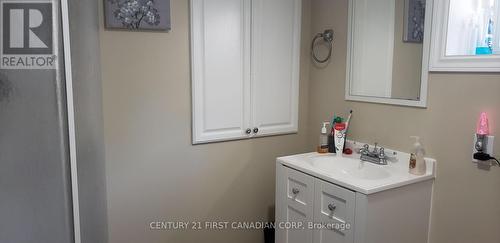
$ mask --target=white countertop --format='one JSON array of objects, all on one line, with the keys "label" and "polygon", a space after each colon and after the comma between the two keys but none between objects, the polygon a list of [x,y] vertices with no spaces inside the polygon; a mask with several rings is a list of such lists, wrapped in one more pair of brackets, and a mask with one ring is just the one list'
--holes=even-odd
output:
[{"label": "white countertop", "polygon": [[363,194],[370,194],[419,182],[434,179],[436,163],[435,159],[426,158],[426,173],[423,175],[414,175],[409,173],[409,154],[386,149],[386,153],[391,153],[396,152],[393,159],[389,160],[387,165],[377,165],[372,163],[360,161],[358,154],[350,155],[320,154],[315,152],[288,156],[277,158],[277,162],[285,166],[292,168],[321,179]]}]

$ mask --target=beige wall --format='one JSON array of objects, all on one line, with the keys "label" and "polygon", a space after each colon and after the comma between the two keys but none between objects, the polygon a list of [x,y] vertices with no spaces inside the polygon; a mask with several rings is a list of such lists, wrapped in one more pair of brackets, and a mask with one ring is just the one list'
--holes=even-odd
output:
[{"label": "beige wall", "polygon": [[299,134],[194,146],[191,145],[191,105],[189,45],[189,12],[187,0],[171,0],[172,31],[168,33],[113,31],[101,30],[102,72],[104,107],[109,228],[110,243],[201,242],[208,243],[263,242],[262,231],[203,232],[185,231],[165,231],[155,232],[148,230],[148,222],[156,220],[173,221],[203,221],[224,220],[261,221],[267,219],[268,210],[274,203],[275,157],[306,151],[309,62],[309,1],[304,2],[303,42],[300,90],[300,111]]},{"label": "beige wall", "polygon": [[[430,74],[429,86],[428,109],[423,109],[344,101],[347,18],[347,0],[313,0],[311,7],[311,31],[315,33],[327,27],[332,27],[336,33],[334,52],[331,63],[325,68],[310,67],[309,101],[310,128],[309,149],[313,149],[316,145],[321,122],[326,119],[334,112],[345,112],[350,108],[354,110],[350,137],[358,140],[368,142],[378,142],[387,147],[408,151],[412,143],[408,136],[421,135],[429,156],[436,158],[438,164],[433,203],[431,239],[431,243],[469,243],[473,242],[490,243],[500,242],[500,169],[495,167],[490,171],[478,170],[471,162],[472,135],[475,130],[475,125],[480,111],[487,111],[490,115],[493,135],[499,136],[500,112],[500,74]],[[495,149],[500,157],[500,142],[496,142]]]},{"label": "beige wall", "polygon": [[[265,220],[274,199],[274,160],[276,156],[313,150],[316,146],[321,121],[327,119],[334,112],[344,112],[351,108],[354,112],[350,136],[355,139],[368,142],[377,141],[388,147],[408,151],[411,144],[410,135],[421,135],[430,155],[438,160],[438,173],[434,196],[431,239],[433,243],[500,242],[500,170],[483,171],[476,169],[469,159],[475,123],[479,112],[486,109],[490,114],[494,132],[497,137],[500,120],[500,74],[431,74],[429,84],[429,103],[427,109],[422,109],[344,101],[347,18],[347,0],[320,0],[304,1],[299,134],[195,146],[191,145],[191,108],[189,66],[189,29],[188,0],[172,0],[172,32],[166,33],[111,31],[101,30],[102,65],[108,198],[109,233],[110,243],[145,242],[262,242],[261,231],[204,232],[182,231],[148,231],[148,222],[156,220],[176,221],[181,220]],[[328,27],[334,28],[336,35],[332,62],[325,68],[309,67],[309,42],[313,34]],[[500,142],[496,143],[495,150],[500,152]],[[481,96],[473,97],[480,92],[485,92]]]}]

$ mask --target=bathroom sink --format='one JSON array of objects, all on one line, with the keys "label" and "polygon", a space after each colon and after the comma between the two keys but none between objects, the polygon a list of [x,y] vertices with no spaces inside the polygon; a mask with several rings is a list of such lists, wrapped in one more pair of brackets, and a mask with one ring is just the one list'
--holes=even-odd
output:
[{"label": "bathroom sink", "polygon": [[324,155],[320,154],[313,154],[307,157],[307,161],[312,166],[327,173],[332,174],[339,173],[345,175],[350,176],[361,179],[372,180],[377,180],[386,178],[390,177],[390,173],[385,169],[381,166],[366,162],[362,162],[358,159],[347,157],[337,156],[329,154]]},{"label": "bathroom sink", "polygon": [[[328,154],[310,153],[281,157],[277,159],[278,163],[314,176],[324,180],[364,194],[370,194],[402,186],[432,179],[435,177],[435,160],[426,158],[426,164],[427,170],[425,174],[420,176],[414,175],[409,173],[408,165],[410,155],[406,153],[389,150],[386,151],[397,155],[386,165],[380,165],[362,161],[360,160],[359,155],[342,155]],[[347,142],[352,146],[352,142]]]}]

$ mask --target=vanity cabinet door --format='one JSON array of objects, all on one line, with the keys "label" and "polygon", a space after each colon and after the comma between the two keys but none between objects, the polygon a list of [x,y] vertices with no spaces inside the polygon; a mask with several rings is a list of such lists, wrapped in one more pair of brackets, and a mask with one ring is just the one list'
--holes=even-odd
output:
[{"label": "vanity cabinet door", "polygon": [[315,178],[314,214],[314,221],[316,224],[314,228],[314,243],[354,243],[354,225],[355,203],[355,192],[349,190],[326,182]]},{"label": "vanity cabinet door", "polygon": [[250,128],[249,101],[250,90],[249,86],[250,72],[249,66],[250,58],[249,30],[250,26],[250,0],[191,0],[191,53],[193,124],[193,144],[233,139],[239,139],[248,137],[246,130]]},{"label": "vanity cabinet door", "polygon": [[291,225],[280,225],[286,227],[284,235],[284,239],[283,243],[312,243],[312,230],[307,228],[308,223],[313,221],[314,182],[314,178],[310,176],[292,169],[285,167],[285,171],[286,185],[285,189],[286,193],[283,201],[285,205],[282,209],[286,211],[282,214],[284,217],[283,221],[295,224],[302,224],[297,227]]},{"label": "vanity cabinet door", "polygon": [[252,0],[252,34],[251,73],[252,127],[258,128],[256,136],[298,132],[298,108],[299,88],[301,17],[301,0]]}]

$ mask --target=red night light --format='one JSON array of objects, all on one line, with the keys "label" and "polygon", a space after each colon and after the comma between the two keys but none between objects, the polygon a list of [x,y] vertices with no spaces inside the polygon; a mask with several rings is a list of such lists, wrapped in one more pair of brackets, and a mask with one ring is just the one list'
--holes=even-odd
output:
[{"label": "red night light", "polygon": [[477,134],[480,135],[489,135],[489,130],[488,117],[486,113],[484,112],[482,113],[481,113],[477,127]]}]

